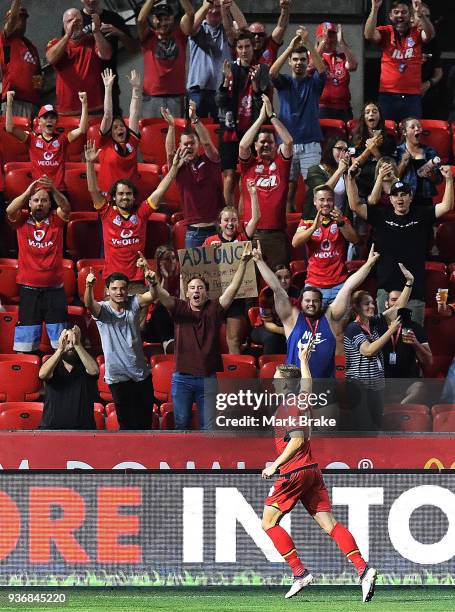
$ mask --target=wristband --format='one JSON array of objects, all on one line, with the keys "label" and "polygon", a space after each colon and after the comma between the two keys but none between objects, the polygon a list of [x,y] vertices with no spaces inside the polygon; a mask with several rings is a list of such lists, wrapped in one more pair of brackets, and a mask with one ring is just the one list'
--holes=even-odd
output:
[{"label": "wristband", "polygon": [[196,118],[193,122],[192,120],[191,123],[192,125],[196,125],[199,121],[199,119],[197,116]]},{"label": "wristband", "polygon": [[149,280],[149,286],[153,288],[156,287],[157,283],[158,285],[158,281],[154,280],[156,281],[150,282]]},{"label": "wristband", "polygon": [[409,287],[409,288],[413,287],[413,283],[411,284],[406,283],[405,286],[405,287]]},{"label": "wristband", "polygon": [[274,112],[269,116],[269,120],[271,120],[275,118],[277,118],[277,114]]}]

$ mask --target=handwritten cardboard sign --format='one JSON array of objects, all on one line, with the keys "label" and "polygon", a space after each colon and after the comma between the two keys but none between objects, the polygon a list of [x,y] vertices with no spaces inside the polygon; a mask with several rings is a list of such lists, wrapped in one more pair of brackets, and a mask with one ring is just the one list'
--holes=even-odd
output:
[{"label": "handwritten cardboard sign", "polygon": [[[219,298],[232,280],[238,267],[244,247],[247,242],[234,242],[195,248],[183,249],[178,251],[183,286],[185,293],[189,279],[195,275],[201,275],[209,284],[209,299]],[[241,298],[257,297],[258,296],[254,261],[250,260],[247,264],[244,278],[236,297]],[[181,296],[183,300],[185,296]]]}]

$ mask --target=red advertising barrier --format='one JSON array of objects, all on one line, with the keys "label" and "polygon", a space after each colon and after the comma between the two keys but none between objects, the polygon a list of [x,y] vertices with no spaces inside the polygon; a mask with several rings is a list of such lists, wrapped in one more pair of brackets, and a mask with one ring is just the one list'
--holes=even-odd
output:
[{"label": "red advertising barrier", "polygon": [[[276,458],[273,438],[244,437],[195,433],[185,434],[163,433],[123,433],[1,432],[0,437],[0,469],[218,469],[262,469],[265,463]],[[401,469],[436,468],[455,468],[455,451],[454,438],[450,436],[408,436],[387,437],[314,437],[312,441],[313,453],[321,468]]]}]

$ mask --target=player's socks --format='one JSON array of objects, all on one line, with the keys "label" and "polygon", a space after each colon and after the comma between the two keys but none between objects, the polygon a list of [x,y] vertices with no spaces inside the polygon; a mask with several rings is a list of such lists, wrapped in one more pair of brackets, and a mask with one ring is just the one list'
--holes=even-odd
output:
[{"label": "player's socks", "polygon": [[304,575],[305,568],[297,554],[293,540],[287,532],[279,525],[276,525],[265,531],[272,541],[275,547],[290,567],[295,577]]},{"label": "player's socks", "polygon": [[330,533],[330,535],[334,540],[340,549],[346,556],[356,569],[359,576],[363,574],[367,565],[360,553],[357,545],[352,535],[346,527],[340,523],[337,523]]}]

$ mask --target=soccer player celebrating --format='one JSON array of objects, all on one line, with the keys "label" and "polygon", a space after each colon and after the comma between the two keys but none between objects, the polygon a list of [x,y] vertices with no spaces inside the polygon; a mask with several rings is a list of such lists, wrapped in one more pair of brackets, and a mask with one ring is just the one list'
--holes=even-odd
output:
[{"label": "soccer player celebrating", "polygon": [[[292,538],[279,524],[282,517],[293,509],[296,504],[300,501],[322,529],[330,535],[357,571],[362,588],[362,602],[370,601],[374,594],[377,570],[368,566],[363,558],[353,537],[346,527],[337,521],[332,513],[330,500],[322,474],[312,456],[310,441],[310,426],[290,427],[277,431],[276,444],[279,455],[273,463],[262,471],[262,478],[268,479],[279,472],[279,476],[266,498],[262,521],[262,527],[292,570],[295,580],[284,598],[291,598],[313,581],[313,576],[304,566],[298,555]],[[275,375],[275,384],[279,393],[292,396],[293,401],[283,405],[278,409],[277,416],[283,419],[287,416],[305,416],[295,402],[296,395],[310,393],[312,388],[312,380],[309,364],[309,360],[314,342],[314,338],[300,350],[300,369],[293,365],[278,365]]]}]

